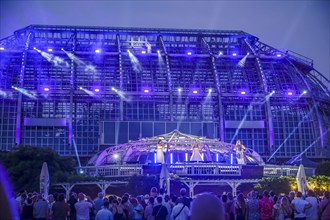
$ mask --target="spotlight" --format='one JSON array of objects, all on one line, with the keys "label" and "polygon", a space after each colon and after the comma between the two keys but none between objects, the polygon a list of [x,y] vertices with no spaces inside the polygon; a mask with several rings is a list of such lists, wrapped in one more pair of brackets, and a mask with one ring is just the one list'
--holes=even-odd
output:
[{"label": "spotlight", "polygon": [[182,88],[178,88],[177,90],[178,92],[182,92]]},{"label": "spotlight", "polygon": [[79,87],[80,90],[84,89],[82,88],[84,87]]},{"label": "spotlight", "polygon": [[100,92],[100,89],[97,88],[93,90],[96,92]]},{"label": "spotlight", "polygon": [[84,170],[82,169],[80,169],[79,173],[82,174],[84,174]]},{"label": "spotlight", "polygon": [[5,50],[5,48],[4,47],[0,47],[0,50]]},{"label": "spotlight", "polygon": [[221,56],[223,55],[223,52],[221,51],[219,51],[218,55]]},{"label": "spotlight", "polygon": [[32,48],[35,50],[38,48],[34,47]]},{"label": "spotlight", "polygon": [[275,93],[275,90],[272,90],[272,93]]},{"label": "spotlight", "polygon": [[146,54],[146,51],[144,50],[141,51],[142,54]]},{"label": "spotlight", "polygon": [[128,48],[127,51],[128,53],[132,53],[131,52]]},{"label": "spotlight", "polygon": [[283,56],[280,54],[275,55],[278,57],[279,57]]},{"label": "spotlight", "polygon": [[237,53],[233,53],[232,56],[237,56]]},{"label": "spotlight", "polygon": [[292,96],[294,94],[291,92],[286,93],[290,96]]},{"label": "spotlight", "polygon": [[47,87],[46,86],[43,90],[47,92],[49,91],[49,88]]},{"label": "spotlight", "polygon": [[159,50],[157,50],[157,53],[160,54],[162,52]]},{"label": "spotlight", "polygon": [[63,50],[65,49],[61,48],[62,51],[65,51]]},{"label": "spotlight", "polygon": [[113,155],[114,159],[118,159],[119,157],[119,155],[117,154],[115,154]]},{"label": "spotlight", "polygon": [[197,94],[199,92],[197,90],[193,90],[193,94]]},{"label": "spotlight", "polygon": [[111,87],[111,90],[113,91],[117,90],[113,87]]},{"label": "spotlight", "polygon": [[190,55],[188,56],[192,55],[192,52],[187,52],[187,55]]},{"label": "spotlight", "polygon": [[212,92],[212,88],[209,88],[208,91],[210,94]]},{"label": "spotlight", "polygon": [[241,91],[241,94],[244,95],[247,93],[245,91]]},{"label": "spotlight", "polygon": [[100,53],[102,51],[100,49],[96,49],[95,52],[96,53]]},{"label": "spotlight", "polygon": [[144,93],[149,93],[149,89],[144,89]]},{"label": "spotlight", "polygon": [[304,89],[303,94],[307,94],[307,90],[305,90]]},{"label": "spotlight", "polygon": [[48,52],[52,52],[54,50],[52,48],[48,48]]}]

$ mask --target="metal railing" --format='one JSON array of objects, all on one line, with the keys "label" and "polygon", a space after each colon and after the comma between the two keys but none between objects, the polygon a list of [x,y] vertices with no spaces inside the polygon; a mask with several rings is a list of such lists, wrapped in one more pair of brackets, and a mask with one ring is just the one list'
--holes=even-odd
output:
[{"label": "metal railing", "polygon": [[[168,171],[179,176],[186,176],[190,177],[199,176],[241,176],[242,174],[242,166],[238,165],[227,165],[216,163],[209,163],[205,164],[201,163],[186,163],[182,164],[168,164]],[[143,165],[139,164],[124,164],[122,165],[116,164],[112,165],[100,166],[86,166],[77,168],[77,172],[78,172],[87,176],[102,177],[126,177],[136,175],[143,175]],[[264,165],[263,170],[263,176],[268,177],[291,176],[296,176],[298,171],[298,166],[276,165]],[[315,169],[305,167],[306,176],[313,176],[315,173]]]}]

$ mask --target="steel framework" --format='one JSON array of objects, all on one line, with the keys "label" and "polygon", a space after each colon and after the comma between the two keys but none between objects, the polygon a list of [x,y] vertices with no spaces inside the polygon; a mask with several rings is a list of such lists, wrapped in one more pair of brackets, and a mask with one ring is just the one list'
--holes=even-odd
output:
[{"label": "steel framework", "polygon": [[[9,150],[16,145],[32,145],[52,148],[63,155],[75,155],[73,146],[75,142],[80,156],[90,156],[110,146],[121,144],[144,137],[150,137],[176,130],[195,135],[218,139],[231,144],[237,138],[264,157],[274,154],[275,157],[290,158],[306,150],[306,156],[314,158],[329,157],[330,138],[328,134],[330,127],[330,82],[323,75],[313,68],[313,61],[305,57],[290,51],[283,52],[259,41],[257,37],[241,31],[231,31],[131,28],[31,25],[0,41],[0,141],[1,150]],[[14,90],[12,86],[34,94],[32,98]],[[91,96],[79,87],[92,91],[97,88],[101,91]],[[139,64],[132,62],[127,50],[134,55]],[[42,91],[46,86],[50,91]]]}]

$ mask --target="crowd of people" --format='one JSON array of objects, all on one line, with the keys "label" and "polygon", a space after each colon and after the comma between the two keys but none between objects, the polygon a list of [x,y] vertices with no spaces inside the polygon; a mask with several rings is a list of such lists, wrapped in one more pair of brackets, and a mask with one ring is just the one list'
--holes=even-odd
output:
[{"label": "crowd of people", "polygon": [[98,193],[98,197],[94,200],[82,193],[71,193],[70,198],[66,199],[64,193],[49,195],[46,200],[41,194],[35,193],[23,193],[15,198],[19,211],[21,220],[189,220],[279,220],[291,220],[295,219],[318,220],[330,220],[330,205],[329,192],[324,192],[323,197],[317,198],[313,191],[309,190],[305,196],[300,192],[291,192],[287,195],[283,194],[277,195],[273,192],[264,191],[261,196],[257,191],[253,190],[245,196],[241,192],[237,192],[237,196],[233,196],[232,193],[225,193],[222,195],[216,195],[212,193],[203,193],[192,199],[187,196],[186,188],[181,188],[179,197],[173,194],[169,195],[165,194],[162,189],[158,192],[157,188],[152,187],[149,194],[134,196],[125,193],[121,198],[113,195],[105,196],[102,192]]}]

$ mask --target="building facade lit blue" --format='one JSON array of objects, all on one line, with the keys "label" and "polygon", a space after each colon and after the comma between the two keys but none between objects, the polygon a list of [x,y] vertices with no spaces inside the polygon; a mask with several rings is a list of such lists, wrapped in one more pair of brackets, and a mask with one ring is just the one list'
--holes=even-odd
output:
[{"label": "building facade lit blue", "polygon": [[267,159],[272,155],[278,158],[290,158],[303,152],[309,158],[330,158],[330,83],[323,75],[313,68],[313,60],[290,51],[283,52],[259,41],[257,37],[241,31],[128,28],[31,25],[0,41],[0,141],[0,150],[11,150],[15,145],[50,147],[62,155],[75,155],[74,146],[76,144],[79,155],[88,157],[108,147],[145,137],[150,137],[170,132],[176,129],[184,133],[218,139],[234,144],[237,139]]}]

